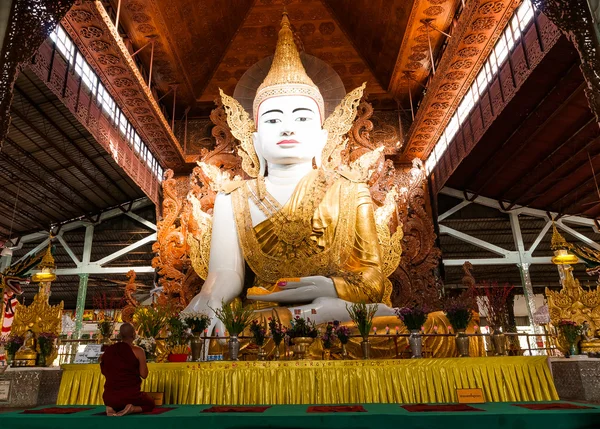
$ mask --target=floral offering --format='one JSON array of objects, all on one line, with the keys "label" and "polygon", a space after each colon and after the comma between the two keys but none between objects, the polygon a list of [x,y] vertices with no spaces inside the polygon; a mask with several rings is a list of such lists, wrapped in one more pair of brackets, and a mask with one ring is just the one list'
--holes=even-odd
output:
[{"label": "floral offering", "polygon": [[321,339],[323,343],[323,347],[326,349],[330,349],[337,338],[336,331],[333,323],[329,322],[326,326],[325,331],[321,336]]},{"label": "floral offering", "polygon": [[8,355],[14,355],[18,350],[24,343],[24,337],[22,336],[10,334],[7,339],[3,341],[3,343],[5,350]]},{"label": "floral offering", "polygon": [[147,306],[141,306],[136,309],[133,318],[134,323],[137,325],[139,336],[146,338],[154,338],[158,337],[161,330],[166,326],[168,317],[168,309],[163,307]]},{"label": "floral offering", "polygon": [[378,308],[378,304],[370,304],[368,305],[363,302],[352,304],[346,307],[351,319],[356,325],[362,337],[367,337],[372,329],[373,319]]},{"label": "floral offering", "polygon": [[276,346],[278,346],[282,342],[285,337],[286,333],[286,329],[279,320],[270,317],[268,320],[268,324],[271,336]]},{"label": "floral offering", "polygon": [[291,320],[291,327],[287,331],[288,335],[292,338],[307,337],[314,338],[318,338],[318,331],[314,322],[310,320],[310,318],[305,319],[297,315],[294,319]]},{"label": "floral offering", "polygon": [[253,320],[249,328],[252,334],[252,339],[255,344],[260,347],[264,345],[267,336],[267,332],[264,326],[257,320]]},{"label": "floral offering", "polygon": [[582,326],[571,320],[562,320],[558,323],[558,327],[563,335],[566,341],[570,344],[576,343],[579,337],[583,332]]},{"label": "floral offering", "polygon": [[[339,339],[341,344],[347,344],[349,341],[351,333],[349,328],[348,327],[344,325],[340,325],[338,321],[338,325],[335,329],[335,334],[338,339]],[[337,322],[334,322],[334,326],[335,324]]]},{"label": "floral offering", "polygon": [[187,311],[179,313],[179,317],[192,332],[192,333],[196,334],[204,332],[210,325],[210,320],[209,316],[201,312]]},{"label": "floral offering", "polygon": [[450,298],[444,302],[444,312],[450,323],[452,328],[457,331],[466,329],[472,318],[472,312],[470,306],[460,298]]},{"label": "floral offering", "polygon": [[57,339],[57,335],[53,333],[40,333],[37,338],[39,350],[43,356],[50,356],[54,350],[55,344],[55,340]]},{"label": "floral offering", "polygon": [[214,310],[216,316],[224,325],[230,336],[238,336],[249,324],[254,312],[251,307],[243,307],[241,301],[235,301],[230,304],[226,304],[222,301],[222,308]]},{"label": "floral offering", "polygon": [[401,320],[409,331],[420,330],[426,321],[428,312],[424,308],[417,306],[413,306],[411,307],[404,307],[395,309],[396,316]]}]

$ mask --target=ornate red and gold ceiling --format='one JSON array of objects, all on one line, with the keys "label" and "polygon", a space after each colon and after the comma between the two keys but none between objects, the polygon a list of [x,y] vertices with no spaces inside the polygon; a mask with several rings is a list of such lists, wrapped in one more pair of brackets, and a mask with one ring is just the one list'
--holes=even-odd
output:
[{"label": "ornate red and gold ceiling", "polygon": [[[178,84],[177,105],[185,108],[192,106],[191,116],[206,116],[214,106],[219,87],[232,94],[236,84],[247,69],[260,60],[273,54],[282,12],[286,7],[297,36],[298,43],[307,53],[323,60],[338,72],[347,90],[366,82],[371,101],[375,107],[396,109],[399,101],[404,108],[409,109],[408,84],[416,99],[427,78],[430,69],[429,38],[434,53],[439,50],[445,37],[438,32],[427,28],[421,21],[428,18],[437,29],[448,30],[460,0],[209,0],[200,2],[192,0],[121,0],[120,20],[130,37],[134,48],[138,49],[148,42],[149,38],[155,38],[154,63],[154,82],[164,94],[172,84]],[[145,49],[137,55],[147,66],[150,62],[151,49]],[[406,79],[406,72],[410,72],[410,79]],[[113,0],[115,11],[118,2]]]}]

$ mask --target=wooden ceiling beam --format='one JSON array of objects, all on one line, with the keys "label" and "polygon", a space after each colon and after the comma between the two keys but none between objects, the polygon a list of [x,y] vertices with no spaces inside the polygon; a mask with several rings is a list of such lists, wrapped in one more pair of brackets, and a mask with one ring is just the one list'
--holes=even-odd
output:
[{"label": "wooden ceiling beam", "polygon": [[[549,178],[554,176],[555,173],[561,170],[564,166],[569,164],[579,154],[587,150],[599,141],[599,137],[590,140],[581,148],[571,156],[567,158],[557,166],[552,165],[552,170],[538,178],[534,178],[532,185],[527,185],[527,179],[535,176],[538,169],[546,165],[551,164],[552,157],[560,152],[560,150],[569,144],[579,136],[585,130],[591,125],[597,129],[598,127],[594,118],[589,118],[591,119],[581,127],[572,135],[566,139],[547,156],[545,157],[523,177],[516,182],[507,190],[500,195],[499,199],[504,200],[508,194],[524,182],[527,187],[527,192],[522,194],[514,200],[515,204],[528,205],[523,199],[528,195],[534,195],[535,190],[543,183],[547,182]],[[549,189],[547,186],[542,193]]]},{"label": "wooden ceiling beam", "polygon": [[[125,199],[128,197],[127,193],[105,173],[103,169],[81,149],[77,143],[59,126],[49,117],[47,113],[40,109],[27,94],[26,94],[17,86],[15,86],[16,91],[32,106],[34,110],[62,136],[64,140],[70,143],[70,144],[80,156],[86,159],[90,162],[97,172],[99,172],[106,182],[105,186],[100,185],[98,181],[94,178],[94,183],[102,189],[105,193],[118,202],[118,199],[107,189],[103,189],[108,185],[115,186]],[[90,178],[86,168],[75,162],[71,163],[76,167],[85,175]],[[58,149],[57,145],[54,146]]]},{"label": "wooden ceiling beam", "polygon": [[[430,76],[432,67],[430,51],[421,51],[426,44],[428,49],[430,40],[434,57],[438,54],[447,37],[430,27],[433,26],[448,32],[457,9],[458,1],[446,2],[445,6],[433,11],[441,13],[431,15],[432,10],[431,3],[423,1],[414,1],[409,19],[392,74],[387,86],[388,91],[395,99],[408,101],[410,90],[413,100],[419,94]],[[412,79],[407,79],[404,73],[409,73]],[[429,25],[429,31],[423,26]],[[429,35],[429,40],[422,40]],[[423,24],[425,20],[430,24]]]},{"label": "wooden ceiling beam", "polygon": [[[48,175],[71,191],[75,195],[83,200],[88,204],[93,207],[93,210],[99,210],[102,208],[76,189],[59,175],[44,164],[10,138],[7,138],[4,144],[8,143],[10,147],[19,152],[21,156],[25,157],[41,169]],[[78,205],[83,211],[90,211],[90,208],[84,208]]]},{"label": "wooden ceiling beam", "polygon": [[[80,166],[76,160],[62,149],[49,137],[41,130],[24,114],[13,106],[10,110],[41,138],[58,152],[62,157],[66,159],[68,163],[75,167],[93,184],[95,188],[90,188],[86,183],[86,188],[89,188],[95,194],[107,205],[117,204],[118,200],[106,190],[104,186],[84,168]],[[104,194],[109,196],[110,200],[99,194],[96,190],[102,190]],[[70,143],[75,146],[73,142]]]},{"label": "wooden ceiling beam", "polygon": [[[34,140],[29,134],[22,126],[17,124],[14,119],[11,124],[11,128],[17,131],[26,138],[39,149],[39,151],[44,153],[55,162],[63,169],[67,172],[85,188],[87,189],[89,188],[88,184],[72,171],[68,168],[72,165],[63,165],[66,163],[58,160],[56,156],[51,153],[48,147],[43,147]],[[97,197],[106,203],[97,193],[92,190]],[[56,150],[56,146],[50,143],[50,147],[55,148]],[[58,151],[58,155],[62,155],[60,151]],[[14,111],[14,103],[12,108]],[[42,138],[43,140],[47,142],[47,140]],[[27,124],[24,120],[24,124],[27,125]],[[95,206],[99,207],[96,203]]]},{"label": "wooden ceiling beam", "polygon": [[[533,123],[534,132],[528,137],[527,141],[529,141],[542,130],[542,125],[534,123],[539,119],[538,112],[545,107],[545,103],[549,103],[553,95],[559,93],[566,81],[567,77],[577,69],[575,63],[546,94],[529,112],[525,118],[520,122],[517,128],[513,130],[509,137],[497,148],[489,153],[485,159],[479,164],[489,167],[475,170],[464,182],[469,188],[470,192],[472,189],[470,184],[477,183],[478,177],[488,177],[490,173],[495,176],[499,169],[495,167],[492,169],[492,161],[497,155],[499,151],[507,151],[508,146],[515,140],[513,139],[523,133],[523,129]],[[480,185],[476,188],[480,191],[474,193],[479,193],[490,180],[486,180],[483,185]],[[525,147],[525,144],[521,145],[517,145],[517,151],[521,147]],[[564,103],[558,106],[558,110],[564,107]],[[548,124],[548,118],[542,123]],[[551,116],[555,115],[555,111]]]},{"label": "wooden ceiling beam", "polygon": [[[4,177],[8,182],[17,186],[19,182],[21,183],[19,196],[16,192],[11,191],[4,186],[3,190],[14,198],[16,198],[27,203],[27,209],[41,213],[48,219],[54,219],[56,215],[50,213],[43,208],[46,207],[57,213],[63,212],[64,208],[59,205],[56,201],[49,199],[47,194],[39,191],[38,180],[29,181],[25,180],[24,181],[22,176],[16,174],[8,169],[0,169],[0,177]],[[31,196],[33,199],[28,199],[24,197],[24,193]]]},{"label": "wooden ceiling beam", "polygon": [[53,186],[40,175],[34,174],[31,169],[21,163],[17,160],[13,158],[5,152],[0,153],[0,158],[11,165],[13,168],[21,174],[30,178],[35,183],[50,193],[47,196],[49,202],[52,202],[63,211],[74,213],[78,213],[76,209],[80,210],[79,214],[87,213],[89,210],[80,205],[71,198],[63,193],[61,190]]},{"label": "wooden ceiling beam", "polygon": [[[600,197],[596,194],[594,175],[590,174],[587,179],[570,187],[570,190],[561,197],[552,203],[557,207],[564,207],[560,212],[569,213],[571,208],[580,206],[588,202],[594,202],[589,200],[597,199],[600,200]],[[580,194],[586,194],[588,193],[592,194],[592,197],[580,199]],[[595,176],[596,180],[600,180],[600,169],[598,169]],[[567,178],[563,179],[565,181],[569,180],[568,176]],[[566,203],[562,204],[561,202],[566,200]],[[587,169],[589,166],[589,162],[588,160]],[[582,169],[586,168],[583,164]]]},{"label": "wooden ceiling beam", "polygon": [[[43,96],[47,103],[51,105],[71,126],[80,136],[94,148],[99,158],[104,158],[106,153],[104,149],[99,145],[97,143],[91,134],[85,133],[81,130],[82,125],[77,121],[73,115],[65,114],[64,110],[57,106],[56,102],[61,102],[57,99],[51,99],[46,92],[42,90],[36,81],[31,77],[29,73],[25,72],[21,74],[39,91],[39,93]],[[123,171],[120,167],[110,162],[106,164],[111,166],[112,170],[120,176],[122,175]],[[134,188],[127,182],[128,186],[133,193],[137,194],[138,190]],[[124,195],[126,192],[115,183],[115,184]],[[94,164],[96,166],[95,159],[96,158],[88,157]],[[115,181],[108,176],[112,183]],[[101,209],[100,207],[96,206],[97,211]],[[44,103],[37,103],[38,107]],[[91,200],[87,200],[92,204]],[[74,119],[77,124],[74,124]],[[82,198],[85,198],[82,194]]]},{"label": "wooden ceiling beam", "polygon": [[[524,142],[520,142],[521,138],[520,134],[523,129],[530,124],[530,118],[534,124],[539,119],[538,112],[539,109],[545,109],[549,106],[543,105],[555,95],[558,96],[563,87],[565,76],[559,82],[536,107],[511,135],[501,146],[495,153],[502,151],[509,153],[507,157],[499,167],[489,162],[482,163],[485,167],[477,171],[473,179],[475,183],[478,183],[478,176],[486,177],[482,184],[477,186],[475,193],[481,194],[486,187],[495,180],[497,176],[507,168],[522,151],[527,149],[529,145],[541,132],[545,131],[547,126],[555,120],[557,116],[567,108],[571,100],[582,93],[586,84],[582,82],[576,90],[567,97],[543,122],[535,127],[535,131],[527,136]],[[492,154],[487,161],[496,155]],[[577,70],[575,65],[572,67]],[[511,149],[511,142],[513,147]]]},{"label": "wooden ceiling beam", "polygon": [[[33,215],[28,211],[18,211],[15,215],[14,222],[18,223],[23,226],[27,228],[31,228],[32,223],[38,228],[43,230],[47,230],[50,224],[49,222],[45,224],[43,219]],[[0,198],[0,205],[2,205],[8,209],[7,214],[8,212],[12,220],[12,215],[14,208],[14,200],[11,204],[6,198]],[[10,190],[5,186],[0,193],[4,193],[10,195],[16,202],[17,198],[17,194]],[[25,201],[32,207],[35,207],[30,201],[25,199],[20,195],[18,200]],[[26,223],[23,221],[18,220],[18,216],[29,219],[30,223]],[[0,170],[0,174],[4,174],[2,170]],[[41,210],[35,210],[38,212],[44,212]]]}]

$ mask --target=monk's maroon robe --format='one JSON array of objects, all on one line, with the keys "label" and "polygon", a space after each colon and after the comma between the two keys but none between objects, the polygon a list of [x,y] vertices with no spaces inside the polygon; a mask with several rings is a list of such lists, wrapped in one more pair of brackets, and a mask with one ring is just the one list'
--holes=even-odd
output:
[{"label": "monk's maroon robe", "polygon": [[153,410],[155,404],[153,399],[148,395],[141,391],[141,383],[142,381],[139,370],[139,361],[135,355],[131,346],[124,342],[119,342],[106,348],[101,360],[101,371],[106,380],[104,387],[103,399],[106,406],[112,407],[115,411],[119,411],[129,404],[142,407],[142,412],[149,412]]}]

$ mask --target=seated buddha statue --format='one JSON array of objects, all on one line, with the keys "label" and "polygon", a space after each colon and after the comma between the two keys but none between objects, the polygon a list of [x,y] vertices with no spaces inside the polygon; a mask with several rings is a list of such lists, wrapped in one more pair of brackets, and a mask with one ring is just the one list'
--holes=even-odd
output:
[{"label": "seated buddha statue", "polygon": [[[256,179],[229,182],[217,196],[214,205],[208,274],[200,293],[193,298],[186,310],[205,312],[211,317],[211,327],[224,331],[215,319],[214,310],[238,298],[254,301],[255,307],[269,313],[275,307],[283,321],[296,314],[321,323],[334,320],[349,321],[346,305],[354,302],[381,303],[384,295],[384,278],[374,215],[374,207],[367,184],[349,171],[345,173],[322,168],[321,155],[328,138],[328,132],[324,128],[324,100],[318,88],[305,71],[294,41],[288,18],[284,15],[273,62],[265,79],[258,88],[253,105],[253,123],[252,145],[261,167]],[[377,315],[386,316],[394,315],[390,307],[379,304]]]},{"label": "seated buddha statue", "polygon": [[36,361],[37,356],[36,345],[37,345],[35,335],[31,330],[28,330],[24,337],[24,341],[23,345],[19,348],[15,354],[15,360],[20,362],[22,366],[34,366]]}]

